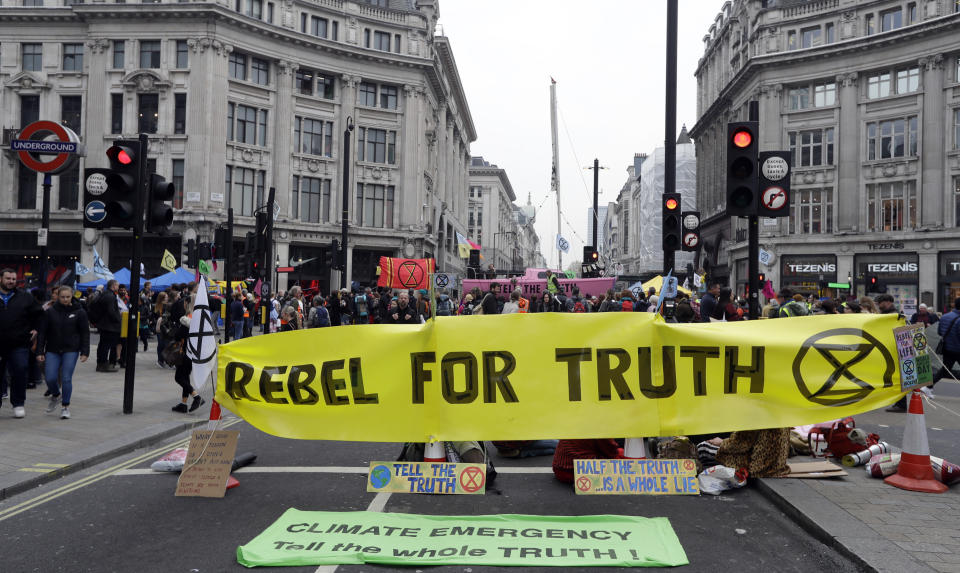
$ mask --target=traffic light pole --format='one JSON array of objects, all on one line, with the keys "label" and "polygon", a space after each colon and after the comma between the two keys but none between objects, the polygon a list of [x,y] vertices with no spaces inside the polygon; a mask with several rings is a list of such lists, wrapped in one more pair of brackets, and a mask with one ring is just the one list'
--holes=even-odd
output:
[{"label": "traffic light pole", "polygon": [[593,210],[592,214],[594,221],[593,220],[592,246],[599,252],[599,247],[597,243],[598,239],[598,227],[600,223],[598,212],[599,175],[599,160],[595,158],[593,166],[594,183],[593,190]]},{"label": "traffic light pole", "polygon": [[354,128],[352,117],[348,116],[346,126],[343,135],[343,148],[342,153],[343,157],[342,198],[342,208],[341,237],[340,246],[341,252],[340,261],[341,265],[340,274],[340,289],[346,288],[347,270],[348,222],[349,218],[350,178],[350,166],[351,158],[350,154],[351,142],[351,133]]},{"label": "traffic light pole", "polygon": [[226,303],[226,311],[224,321],[225,325],[224,342],[230,342],[230,337],[233,332],[230,307],[233,297],[232,279],[233,265],[233,208],[228,208],[228,217],[224,243],[225,255],[225,270],[227,290]]},{"label": "traffic light pole", "polygon": [[[748,286],[749,290],[748,307],[748,316],[750,320],[757,320],[759,315],[759,218],[756,214],[748,216]],[[759,102],[754,100],[749,102],[749,120],[759,122]]]},{"label": "traffic light pole", "polygon": [[263,298],[271,292],[275,285],[270,285],[270,280],[272,276],[273,260],[273,241],[274,219],[275,215],[273,206],[275,201],[275,196],[276,192],[275,187],[270,187],[268,194],[268,216],[265,233],[264,246],[263,276],[264,284],[268,292],[264,294],[264,289],[261,289],[261,297]]},{"label": "traffic light pole", "polygon": [[46,231],[45,235],[45,239],[40,247],[40,256],[39,267],[40,271],[39,284],[44,302],[50,299],[47,289],[48,263],[49,248],[48,250],[49,233],[50,201],[52,177],[50,173],[44,173],[42,188],[43,189],[42,208],[42,215],[41,228]]},{"label": "traffic light pole", "polygon": [[[677,46],[678,24],[678,0],[668,0],[667,5],[666,57],[665,102],[665,154],[664,177],[664,193],[674,193],[676,188],[676,106],[677,84]],[[675,267],[675,250],[664,247],[663,254],[663,268],[664,276]]]},{"label": "traffic light pole", "polygon": [[138,166],[137,191],[134,195],[134,205],[132,254],[129,291],[131,296],[128,314],[127,335],[124,351],[125,355],[124,389],[123,394],[123,414],[131,414],[133,410],[133,402],[136,359],[138,344],[138,321],[140,301],[140,288],[142,253],[142,237],[144,225],[144,199],[150,190],[150,180],[147,171],[148,136],[141,133],[139,137],[139,149],[137,153]]}]

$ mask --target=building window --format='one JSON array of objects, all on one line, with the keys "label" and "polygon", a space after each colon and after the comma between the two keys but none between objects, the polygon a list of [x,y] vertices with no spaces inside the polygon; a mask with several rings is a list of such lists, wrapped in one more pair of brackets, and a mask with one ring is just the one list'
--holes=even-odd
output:
[{"label": "building window", "polygon": [[31,210],[36,209],[37,197],[37,172],[36,172],[20,164],[18,174],[18,190],[17,209],[26,210]]},{"label": "building window", "polygon": [[313,223],[330,222],[331,197],[331,181],[329,180],[307,177],[294,177],[294,217],[304,222]]},{"label": "building window", "polygon": [[906,181],[872,184],[867,184],[868,231],[899,231],[916,227],[917,206],[916,183],[912,181]]},{"label": "building window", "polygon": [[826,23],[825,26],[825,43],[831,43],[835,42],[835,25],[832,23]]},{"label": "building window", "polygon": [[793,88],[789,89],[788,94],[790,109],[795,110],[808,108],[810,104],[809,91],[809,87],[803,86],[804,87]]},{"label": "building window", "polygon": [[269,61],[254,57],[251,60],[251,81],[261,85],[269,85]]},{"label": "building window", "polygon": [[314,72],[311,70],[304,70],[298,69],[295,74],[295,88],[296,92],[305,95],[312,95],[313,93]]},{"label": "building window", "polygon": [[954,149],[960,149],[960,108],[956,108],[953,110],[954,130],[954,140],[953,145]]},{"label": "building window", "polygon": [[263,7],[262,0],[246,0],[246,10],[245,15],[249,17],[261,20],[263,19]]},{"label": "building window", "polygon": [[111,94],[111,134],[121,134],[123,130],[123,94],[115,94]]},{"label": "building window", "polygon": [[907,25],[914,24],[917,22],[917,6],[916,2],[911,2],[907,4]]},{"label": "building window", "polygon": [[361,82],[359,86],[358,95],[358,105],[361,105],[371,107],[375,107],[376,103],[377,85],[372,83]]},{"label": "building window", "polygon": [[247,57],[245,54],[236,52],[231,52],[228,61],[228,67],[229,77],[240,80],[247,80]]},{"label": "building window", "polygon": [[22,69],[25,71],[42,71],[42,44],[38,43],[26,43],[21,45],[22,61]]},{"label": "building window", "polygon": [[400,53],[401,51],[401,35],[399,34],[395,34],[394,37],[394,52],[396,53]]},{"label": "building window", "polygon": [[953,179],[953,192],[955,207],[955,218],[954,223],[956,227],[960,227],[960,176],[954,176]]},{"label": "building window", "polygon": [[20,95],[20,128],[26,127],[29,124],[39,120],[39,95]]},{"label": "building window", "polygon": [[874,15],[871,13],[865,15],[865,35],[873,35],[876,31],[875,26]]},{"label": "building window", "polygon": [[80,179],[79,165],[77,165],[67,172],[60,174],[59,178],[58,209],[77,210],[79,201],[79,177]]},{"label": "building window", "polygon": [[189,48],[186,40],[176,40],[176,68],[180,69],[184,69],[188,68],[188,62]]},{"label": "building window", "polygon": [[141,133],[157,133],[158,127],[158,94],[138,94],[138,131]]},{"label": "building window", "polygon": [[373,36],[373,49],[382,51],[391,52],[391,34],[386,32],[374,31]]},{"label": "building window", "polygon": [[227,140],[252,145],[266,146],[267,110],[238,104],[228,103],[228,119]]},{"label": "building window", "polygon": [[160,67],[160,40],[140,40],[140,68],[156,69]]},{"label": "building window", "polygon": [[317,80],[317,95],[325,99],[334,99],[334,78],[332,75],[325,73],[319,72],[316,74]]},{"label": "building window", "polygon": [[113,69],[125,69],[125,50],[126,40],[115,40],[112,42],[113,58]]},{"label": "building window", "polygon": [[176,93],[174,99],[175,106],[174,109],[174,134],[185,134],[186,120],[186,114],[187,94],[183,93]]},{"label": "building window", "polygon": [[903,23],[902,15],[903,17],[902,9],[898,7],[894,9],[884,11],[880,13],[881,27],[881,31],[890,31],[902,27]]},{"label": "building window", "polygon": [[828,83],[814,85],[814,107],[822,107],[835,105],[836,99],[836,84],[832,82]]},{"label": "building window", "polygon": [[387,109],[397,109],[398,93],[397,87],[392,86],[380,85],[380,107]]},{"label": "building window", "polygon": [[45,0],[23,0],[23,6],[26,7],[41,7],[44,5],[43,2]]},{"label": "building window", "polygon": [[267,2],[267,22],[272,24],[274,21],[274,11],[275,5],[271,2]]},{"label": "building window", "polygon": [[79,135],[82,134],[82,127],[81,123],[82,113],[82,96],[77,95],[75,96],[61,96],[61,120],[62,124],[69,128]]},{"label": "building window", "polygon": [[880,74],[876,74],[868,77],[868,98],[872,99],[890,96],[891,90],[890,73],[882,73]]},{"label": "building window", "polygon": [[815,27],[807,28],[801,30],[801,48],[809,48],[819,44],[821,39],[821,31],[819,26]]},{"label": "building window", "polygon": [[329,23],[327,19],[315,16],[310,16],[309,29],[308,33],[307,27],[306,14],[302,14],[301,24],[302,30],[300,31],[319,37],[324,38],[328,38],[328,31]]},{"label": "building window", "polygon": [[834,128],[821,129],[793,132],[788,133],[789,144],[793,159],[792,164],[796,167],[805,167],[827,165],[833,165],[834,151]]},{"label": "building window", "polygon": [[375,163],[396,164],[396,131],[390,131],[386,130],[360,127],[358,130],[358,160]]},{"label": "building window", "polygon": [[907,116],[909,117],[876,122],[867,123],[867,160],[886,159],[898,157],[913,157],[917,155],[918,149],[918,129],[917,116]]},{"label": "building window", "polygon": [[[806,109],[811,107],[824,107],[836,105],[836,83],[832,82],[826,82],[817,84],[798,86],[788,89],[788,101],[789,109],[794,110]],[[811,100],[811,93],[814,95]]]},{"label": "building window", "polygon": [[84,48],[83,44],[72,43],[70,44],[63,44],[63,56],[62,67],[63,71],[71,71],[82,72],[83,68],[83,56]]},{"label": "building window", "polygon": [[833,232],[833,192],[832,188],[809,190],[794,190],[791,207],[789,230],[790,234],[828,234]]},{"label": "building window", "polygon": [[255,195],[255,182],[257,178],[257,171],[253,169],[227,166],[227,170],[233,169],[233,180],[232,189],[230,197],[230,205],[240,216],[253,216],[255,207],[254,203]]},{"label": "building window", "polygon": [[183,207],[184,199],[184,193],[185,159],[172,159],[172,182],[176,191],[173,198],[173,207],[179,209]]},{"label": "building window", "polygon": [[312,70],[303,69],[296,72],[295,81],[295,88],[298,93],[305,95],[313,95],[314,87],[314,79],[316,79],[316,88],[317,96],[326,99],[334,99],[334,79],[332,75],[323,72],[319,72]]},{"label": "building window", "polygon": [[917,67],[897,71],[897,93],[900,94],[915,92],[919,89],[919,68]]},{"label": "building window", "polygon": [[332,157],[332,147],[333,123],[329,121],[324,121],[296,116],[295,121],[295,144],[294,148],[296,152],[321,156]]},{"label": "building window", "polygon": [[787,32],[787,50],[793,50],[797,49],[798,44],[797,43],[797,35],[796,31],[792,30]]},{"label": "building window", "polygon": [[358,183],[357,186],[356,223],[362,226],[369,227],[393,228],[394,224],[393,216],[395,188],[391,186]]}]

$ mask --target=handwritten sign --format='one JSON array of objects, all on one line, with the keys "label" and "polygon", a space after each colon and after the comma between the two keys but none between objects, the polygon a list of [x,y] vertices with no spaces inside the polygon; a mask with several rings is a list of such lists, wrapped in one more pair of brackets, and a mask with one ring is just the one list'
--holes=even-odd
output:
[{"label": "handwritten sign", "polygon": [[895,328],[894,332],[898,355],[901,378],[901,390],[906,390],[932,383],[932,374],[931,359],[927,350],[927,343],[923,323]]},{"label": "handwritten sign", "polygon": [[485,490],[486,469],[485,464],[433,462],[370,462],[367,488],[368,492],[412,493],[439,494],[483,494]]},{"label": "handwritten sign", "polygon": [[688,459],[627,460],[607,459],[590,459],[586,460],[575,460],[575,492],[580,495],[699,495],[699,490],[695,461]]},{"label": "handwritten sign", "polygon": [[185,462],[177,484],[176,496],[217,497],[224,496],[238,442],[239,431],[224,431],[196,430],[192,434]]}]

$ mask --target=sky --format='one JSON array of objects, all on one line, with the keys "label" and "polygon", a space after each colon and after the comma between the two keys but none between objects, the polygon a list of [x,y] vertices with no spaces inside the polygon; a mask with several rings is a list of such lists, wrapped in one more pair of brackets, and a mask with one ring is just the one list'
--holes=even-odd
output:
[{"label": "sky", "polygon": [[[587,231],[587,210],[592,207],[593,173],[582,168],[592,166],[595,157],[601,162],[599,206],[616,200],[636,153],[649,153],[663,144],[666,46],[666,0],[440,0],[439,30],[449,38],[478,137],[470,146],[471,153],[505,169],[520,205],[525,205],[529,194],[538,211],[535,226],[541,240],[542,252],[552,267],[556,267],[557,204],[549,188],[552,160],[549,89],[551,77],[557,81],[561,233],[571,244],[569,253],[563,255],[563,267],[582,258],[582,245],[591,243]],[[696,66],[703,52],[703,38],[723,4],[723,0],[679,0],[676,136],[684,123],[690,128],[696,121]]]}]

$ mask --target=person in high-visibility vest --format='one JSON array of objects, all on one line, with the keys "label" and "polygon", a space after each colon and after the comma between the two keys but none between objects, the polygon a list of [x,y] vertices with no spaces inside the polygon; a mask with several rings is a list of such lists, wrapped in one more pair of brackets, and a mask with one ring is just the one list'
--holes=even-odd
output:
[{"label": "person in high-visibility vest", "polygon": [[529,300],[520,296],[517,302],[519,308],[518,313],[529,313]]}]

